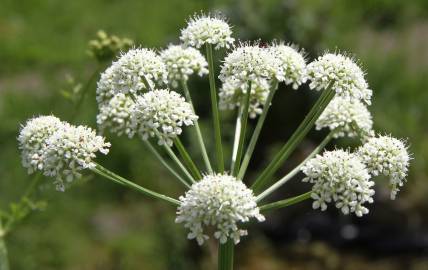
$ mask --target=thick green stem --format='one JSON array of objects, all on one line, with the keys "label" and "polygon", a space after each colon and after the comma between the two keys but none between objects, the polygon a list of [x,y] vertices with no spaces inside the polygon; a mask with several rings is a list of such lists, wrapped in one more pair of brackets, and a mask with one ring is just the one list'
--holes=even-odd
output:
[{"label": "thick green stem", "polygon": [[311,191],[306,193],[290,198],[271,203],[260,206],[260,211],[264,212],[265,211],[277,209],[289,206],[301,202],[310,198],[311,198],[311,194],[312,193]]},{"label": "thick green stem", "polygon": [[323,92],[316,103],[290,138],[286,143],[280,150],[273,160],[265,169],[251,187],[255,193],[258,193],[261,189],[279,168],[283,164],[306,135],[312,128],[315,122],[334,96],[336,92],[330,87],[329,87],[323,91]]},{"label": "thick green stem", "polygon": [[166,167],[169,172],[173,175],[182,183],[187,187],[189,188],[191,186],[174,170],[162,156],[152,144],[147,140],[143,140],[143,141],[148,149],[152,152],[153,156],[154,154],[158,160]]},{"label": "thick green stem", "polygon": [[162,194],[153,191],[140,186],[139,185],[128,180],[114,173],[100,165],[95,163],[95,167],[90,169],[94,172],[114,182],[130,188],[146,195],[153,198],[162,200],[167,202],[175,206],[179,205],[181,203],[177,200]]},{"label": "thick green stem", "polygon": [[234,250],[234,245],[233,240],[229,239],[225,244],[219,244],[218,251],[218,270],[233,270]]},{"label": "thick green stem", "polygon": [[176,164],[189,180],[189,184],[195,183],[195,181],[193,177],[175,154],[171,148],[171,147],[165,144],[163,145],[167,153],[170,157]]},{"label": "thick green stem", "polygon": [[189,169],[191,173],[196,180],[200,180],[202,177],[202,176],[199,170],[186,150],[180,139],[177,136],[174,140],[174,143],[179,152],[180,155]]},{"label": "thick green stem", "polygon": [[279,180],[274,184],[259,195],[257,196],[256,201],[258,202],[262,200],[287,182],[297,174],[305,163],[312,158],[322,150],[329,143],[333,136],[333,131],[326,136],[326,137],[305,159],[291,171],[286,175]]},{"label": "thick green stem", "polygon": [[253,153],[258,139],[265,120],[271,104],[274,95],[276,91],[278,86],[278,82],[276,81],[275,81],[271,90],[267,98],[263,108],[262,114],[260,115],[253,133],[244,156],[237,178],[242,179],[244,178],[247,169],[251,158]]},{"label": "thick green stem", "polygon": [[2,226],[1,219],[0,222],[0,270],[9,270],[9,267],[8,254],[5,239],[5,232]]},{"label": "thick green stem", "polygon": [[209,69],[209,78],[210,90],[211,102],[213,117],[214,132],[215,138],[216,152],[217,164],[219,173],[224,171],[224,161],[222,144],[221,137],[220,117],[218,108],[217,97],[217,93],[215,83],[215,73],[213,59],[213,52],[211,44],[206,44],[206,53]]},{"label": "thick green stem", "polygon": [[241,103],[242,108],[243,107],[241,116],[240,117],[240,133],[238,146],[236,155],[236,159],[234,162],[234,166],[232,171],[232,175],[235,176],[237,175],[240,167],[243,152],[245,140],[246,130],[248,119],[249,111],[249,107],[251,92],[251,82],[249,82],[248,85],[247,91],[243,97],[243,99]]},{"label": "thick green stem", "polygon": [[[213,173],[211,165],[207,152],[206,148],[201,131],[197,120],[194,125],[197,138],[201,151],[206,168],[209,173]],[[183,80],[181,80],[182,87],[186,97],[187,101],[191,104],[193,112],[195,112],[194,106],[191,98],[190,91],[189,91],[187,83]]]}]

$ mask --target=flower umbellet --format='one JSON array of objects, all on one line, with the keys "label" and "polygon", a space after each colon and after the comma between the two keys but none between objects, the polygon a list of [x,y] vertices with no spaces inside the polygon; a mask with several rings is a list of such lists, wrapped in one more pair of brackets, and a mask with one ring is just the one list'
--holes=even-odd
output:
[{"label": "flower umbellet", "polygon": [[[309,199],[313,200],[313,208],[324,210],[332,204],[344,214],[354,214],[359,217],[369,214],[370,205],[375,199],[375,176],[388,177],[391,190],[391,198],[395,198],[398,191],[405,183],[411,157],[405,143],[390,136],[375,135],[372,117],[369,110],[372,94],[359,63],[348,56],[338,53],[326,53],[307,64],[308,56],[295,46],[281,41],[262,46],[257,42],[242,42],[235,44],[231,26],[222,16],[196,15],[189,19],[180,36],[181,45],[171,45],[158,54],[156,50],[145,48],[135,48],[121,54],[101,75],[97,85],[96,94],[99,110],[97,117],[98,128],[103,134],[133,137],[139,137],[144,145],[184,188],[182,195],[176,198],[148,189],[114,173],[96,162],[97,153],[107,154],[111,144],[89,127],[69,124],[53,116],[41,116],[28,120],[18,136],[23,165],[29,172],[40,171],[45,175],[54,177],[57,187],[61,190],[88,170],[125,187],[170,204],[177,208],[175,222],[181,224],[189,231],[187,237],[202,245],[208,241],[219,241],[219,270],[233,269],[233,249],[247,233],[249,221],[265,221],[264,212],[288,206]],[[301,123],[252,183],[245,175],[271,104],[279,84],[289,85],[288,89],[297,89],[305,85],[320,92],[319,97]],[[198,125],[199,117],[191,97],[192,90],[187,83],[195,76],[209,75],[209,94],[199,89],[200,95],[210,95],[213,126],[213,134],[204,134]],[[272,184],[269,181],[311,130],[329,129],[329,132],[320,144],[295,168]],[[237,109],[236,125],[229,167],[224,162],[219,109]],[[303,181],[312,184],[312,189],[306,193],[270,203],[262,202],[271,194],[299,173],[304,172]],[[194,159],[195,153],[189,151],[179,137],[187,135],[187,126],[196,133],[197,143],[206,168],[200,169]],[[321,152],[334,138],[345,137],[358,137],[356,150],[342,149]],[[216,74],[213,48],[218,50],[218,54],[226,54],[221,62],[220,74]],[[248,118],[256,118],[256,126],[250,135],[247,126]],[[204,140],[213,140],[215,151],[206,147]],[[215,152],[215,167],[211,163],[210,152]],[[218,91],[216,81],[222,82]],[[205,48],[205,57],[199,50]]]}]

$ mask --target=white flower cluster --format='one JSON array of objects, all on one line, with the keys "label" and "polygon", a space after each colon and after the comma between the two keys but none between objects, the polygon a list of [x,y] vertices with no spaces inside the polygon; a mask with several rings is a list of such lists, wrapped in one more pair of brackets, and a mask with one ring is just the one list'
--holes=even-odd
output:
[{"label": "white flower cluster", "polygon": [[301,169],[306,176],[303,181],[312,183],[314,184],[312,189],[313,207],[315,209],[321,208],[323,211],[327,209],[327,203],[334,202],[336,207],[341,210],[344,214],[354,213],[360,217],[370,211],[363,204],[373,202],[374,191],[372,188],[374,182],[370,180],[370,176],[369,172],[359,156],[344,150],[326,151],[323,155],[318,155],[314,158],[308,161]]},{"label": "white flower cluster", "polygon": [[[234,84],[230,83],[230,81],[226,81],[222,86],[219,92],[219,108],[223,110],[232,110],[238,107],[242,104],[242,98],[247,92],[247,88],[240,88],[236,89]],[[265,105],[271,86],[268,81],[264,80],[265,81],[259,81],[259,84],[255,83],[251,83],[251,88],[249,110],[249,117],[254,118],[258,115],[262,113],[263,107]]]},{"label": "white flower cluster", "polygon": [[281,43],[279,44],[275,44],[269,48],[270,52],[281,62],[281,66],[284,70],[285,78],[284,82],[288,85],[292,85],[293,89],[298,89],[299,86],[306,82],[307,78],[306,61],[302,54],[297,50],[291,46],[285,45]]},{"label": "white flower cluster", "polygon": [[104,154],[108,154],[110,143],[105,142],[103,137],[99,136],[90,128],[83,126],[74,126],[60,120],[52,116],[43,116],[29,120],[22,130],[18,138],[25,166],[32,172],[37,169],[43,171],[44,175],[49,176],[56,177],[57,189],[64,190],[64,180],[69,183],[81,175],[78,171],[95,166],[92,160],[96,157],[95,153],[99,151]]},{"label": "white flower cluster", "polygon": [[391,188],[391,199],[395,199],[400,187],[404,184],[407,175],[410,157],[407,151],[407,148],[404,142],[390,136],[379,136],[370,138],[365,144],[358,149],[358,154],[366,165],[370,173],[375,176],[382,175],[389,177],[389,181]]},{"label": "white flower cluster", "polygon": [[129,50],[127,53],[121,55],[119,59],[115,62],[102,74],[97,86],[97,100],[99,104],[107,103],[116,93],[135,94],[147,89],[144,79],[146,79],[149,85],[153,88],[156,83],[166,83],[167,79],[167,72],[166,67],[161,58],[152,50],[141,48]]},{"label": "white flower cluster", "polygon": [[126,134],[130,138],[134,137],[135,131],[132,124],[131,118],[135,103],[131,98],[127,96],[122,93],[120,93],[111,98],[108,103],[99,106],[99,112],[97,116],[97,123],[101,132],[107,129],[111,132],[121,136],[122,134]]},{"label": "white flower cluster", "polygon": [[250,105],[250,117],[254,118],[256,115],[261,113],[262,109],[270,90],[271,86],[273,80],[281,81],[285,80],[283,67],[281,61],[274,56],[269,49],[259,47],[258,44],[252,45],[244,44],[239,47],[235,48],[232,52],[227,55],[222,66],[219,77],[223,84],[219,92],[220,100],[220,107],[223,109],[233,109],[242,104],[242,99],[247,92],[249,83],[251,82]]},{"label": "white flower cluster", "polygon": [[187,81],[190,75],[196,73],[201,77],[206,74],[208,74],[208,70],[207,68],[208,64],[206,60],[202,54],[198,50],[191,47],[186,48],[182,46],[178,45],[170,45],[169,47],[160,53],[160,55],[166,66],[168,73],[168,82],[174,87],[178,87],[181,80]]},{"label": "white flower cluster", "polygon": [[175,92],[164,89],[159,90],[154,90],[137,97],[135,108],[132,113],[132,122],[134,127],[142,137],[145,140],[151,137],[157,137],[160,145],[164,144],[171,145],[173,144],[173,139],[182,133],[182,125],[186,126],[193,125],[198,118],[193,111],[192,107],[182,96]]},{"label": "white flower cluster", "polygon": [[215,49],[223,48],[229,48],[234,41],[234,37],[231,37],[232,33],[231,28],[226,21],[218,16],[193,15],[188,22],[187,27],[181,30],[181,34],[180,38],[185,45],[194,47],[199,48],[204,45],[207,44],[215,45]]},{"label": "white flower cluster", "polygon": [[190,239],[196,239],[200,246],[209,238],[204,231],[211,227],[215,229],[214,237],[222,243],[226,243],[228,239],[233,239],[235,244],[239,243],[241,236],[247,235],[247,231],[238,228],[239,223],[243,223],[248,222],[251,218],[255,218],[260,222],[265,220],[264,216],[260,214],[255,197],[252,191],[246,187],[244,183],[231,176],[224,174],[219,174],[215,175],[207,175],[200,181],[194,184],[188,192],[179,198],[181,203],[177,210],[176,223],[184,223],[184,226],[190,230],[188,237]]},{"label": "white flower cluster", "polygon": [[40,116],[28,120],[22,128],[18,137],[19,148],[22,152],[21,154],[22,162],[23,166],[28,169],[28,173],[32,173],[37,170],[42,170],[44,166],[43,157],[47,144],[47,139],[62,126],[61,120],[53,116]]},{"label": "white flower cluster", "polygon": [[333,88],[339,96],[354,99],[362,100],[369,105],[371,102],[372,91],[368,87],[368,85],[364,77],[364,73],[358,65],[350,58],[340,54],[326,53],[307,66],[308,72],[308,76],[311,81],[309,88],[319,90],[325,89],[332,83]]},{"label": "white flower cluster", "polygon": [[336,138],[346,136],[353,137],[358,136],[363,139],[373,134],[372,128],[373,124],[372,117],[366,106],[360,100],[351,100],[338,96],[337,96],[328,105],[316,122],[316,129],[319,130],[323,128],[328,128],[334,132],[334,137]]}]

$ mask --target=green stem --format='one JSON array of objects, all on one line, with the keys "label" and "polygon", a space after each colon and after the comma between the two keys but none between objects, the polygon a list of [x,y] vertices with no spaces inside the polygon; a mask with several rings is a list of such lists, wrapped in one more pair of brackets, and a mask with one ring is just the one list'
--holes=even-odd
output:
[{"label": "green stem", "polygon": [[92,84],[92,83],[99,73],[101,67],[99,64],[98,66],[91,75],[88,80],[85,84],[81,92],[81,94],[78,101],[77,101],[74,112],[72,116],[71,121],[75,120],[75,119],[80,111],[80,108],[82,105],[86,95],[89,90],[89,89]]},{"label": "green stem", "polygon": [[147,140],[143,140],[143,141],[148,149],[152,152],[153,156],[154,154],[158,160],[167,168],[169,172],[173,175],[182,183],[187,187],[189,188],[191,186],[175,171],[161,155],[153,145]]},{"label": "green stem", "polygon": [[234,245],[233,240],[229,239],[225,244],[220,244],[219,242],[218,253],[218,270],[233,270],[234,249]]},{"label": "green stem", "polygon": [[145,84],[147,90],[149,91],[153,91],[153,89],[145,76],[146,75],[142,75],[142,79],[144,84]]},{"label": "green stem", "polygon": [[6,234],[2,226],[1,219],[0,221],[0,270],[9,270],[9,265],[8,254],[5,240],[5,236]]},{"label": "green stem", "polygon": [[289,206],[301,202],[310,198],[311,198],[311,191],[310,191],[303,194],[290,198],[271,203],[260,206],[260,211],[265,211],[277,209]]},{"label": "green stem", "polygon": [[162,194],[153,191],[140,186],[139,185],[128,180],[114,173],[100,165],[96,163],[94,164],[97,165],[93,168],[91,168],[92,171],[114,182],[125,186],[142,193],[148,196],[153,198],[162,200],[176,206],[180,204],[181,203],[177,200]]},{"label": "green stem", "polygon": [[331,131],[317,147],[298,165],[291,171],[286,175],[279,180],[274,184],[259,195],[257,196],[256,201],[258,202],[265,198],[266,197],[279,188],[287,182],[292,178],[299,172],[301,168],[307,161],[311,159],[323,149],[331,140],[333,136],[333,131]]},{"label": "green stem", "polygon": [[179,152],[180,155],[189,169],[193,176],[196,180],[200,180],[202,177],[202,176],[199,170],[196,165],[193,161],[189,154],[186,150],[180,139],[177,136],[174,140],[174,143]]},{"label": "green stem", "polygon": [[283,163],[291,154],[292,152],[298,145],[312,128],[315,122],[334,96],[335,92],[330,86],[324,90],[319,98],[308,114],[306,116],[303,121],[283,147],[280,150],[273,160],[265,169],[251,187],[255,193],[258,193],[260,190],[279,168]]},{"label": "green stem", "polygon": [[172,150],[171,147],[165,144],[163,145],[167,153],[170,157],[176,164],[181,170],[189,180],[190,182],[187,183],[195,183],[195,181],[191,174],[189,172]]},{"label": "green stem", "polygon": [[241,128],[241,122],[243,107],[239,108],[239,109],[236,121],[235,128],[235,132],[233,146],[232,151],[231,164],[230,169],[231,167],[231,172],[233,170],[237,155],[238,149],[239,140],[240,136]]},{"label": "green stem", "polygon": [[238,147],[237,151],[236,158],[232,172],[232,176],[236,176],[239,170],[241,162],[244,146],[245,140],[246,130],[248,119],[249,111],[249,107],[251,92],[251,82],[249,82],[248,85],[247,91],[243,97],[243,101],[241,104],[243,107],[240,126],[241,127],[240,132]]},{"label": "green stem", "polygon": [[222,145],[221,136],[220,117],[218,107],[217,99],[217,95],[215,83],[215,73],[213,59],[213,52],[211,44],[206,44],[206,51],[207,59],[209,67],[209,79],[210,89],[211,103],[213,116],[213,120],[216,150],[216,154],[218,170],[220,172],[224,172],[224,161]]},{"label": "green stem", "polygon": [[263,107],[263,110],[261,115],[260,115],[253,133],[249,143],[245,154],[239,171],[238,176],[239,179],[243,179],[244,177],[254,150],[258,139],[265,120],[275,93],[278,87],[278,83],[279,82],[275,81],[271,90]]},{"label": "green stem", "polygon": [[[194,125],[197,138],[201,151],[205,165],[205,166],[207,170],[210,174],[213,172],[206,148],[201,131],[197,120]],[[191,104],[193,112],[195,112],[189,89],[187,83],[183,80],[181,80],[182,87],[184,91],[187,101]]]}]

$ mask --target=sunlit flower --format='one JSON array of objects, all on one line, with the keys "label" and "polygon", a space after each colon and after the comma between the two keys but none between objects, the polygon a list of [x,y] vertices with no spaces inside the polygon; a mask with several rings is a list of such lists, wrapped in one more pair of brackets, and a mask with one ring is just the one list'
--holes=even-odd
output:
[{"label": "sunlit flower", "polygon": [[346,136],[352,137],[359,136],[363,139],[373,134],[372,127],[373,123],[371,114],[365,105],[358,100],[351,100],[338,96],[333,99],[326,108],[316,122],[316,129],[328,128],[334,132],[334,138]]},{"label": "sunlit flower", "polygon": [[186,46],[190,46],[198,48],[206,44],[214,45],[216,50],[223,47],[229,48],[234,41],[234,38],[231,37],[232,33],[231,28],[226,21],[222,18],[218,16],[195,15],[188,20],[187,27],[181,30],[181,34],[180,39]]},{"label": "sunlit flower", "polygon": [[40,116],[28,120],[22,128],[18,137],[19,148],[22,152],[21,154],[22,162],[23,166],[28,169],[28,173],[32,173],[37,170],[43,170],[44,164],[43,155],[46,149],[47,142],[46,142],[49,137],[60,128],[63,124],[59,119],[53,116]]},{"label": "sunlit flower", "polygon": [[116,93],[130,94],[138,94],[147,89],[145,82],[145,79],[152,89],[156,83],[164,84],[167,80],[167,72],[166,67],[161,58],[152,50],[140,48],[130,50],[126,53],[122,54],[117,61],[112,64],[102,75],[97,85],[97,100],[99,104],[107,103]]},{"label": "sunlit flower", "polygon": [[162,51],[160,55],[166,66],[168,73],[168,82],[174,87],[178,87],[180,80],[187,81],[190,75],[197,73],[200,77],[208,73],[208,64],[204,57],[198,50],[191,47],[186,48],[182,46],[178,45],[171,45],[163,51]]},{"label": "sunlit flower", "polygon": [[126,134],[129,138],[134,137],[135,131],[131,122],[131,114],[135,104],[133,100],[129,97],[121,93],[119,93],[112,98],[109,102],[104,105],[100,105],[99,112],[97,116],[97,123],[101,132],[107,130],[118,135]]},{"label": "sunlit flower", "polygon": [[132,120],[133,124],[138,132],[145,140],[151,137],[157,137],[159,145],[165,144],[172,145],[174,138],[182,133],[182,127],[192,125],[197,121],[198,116],[194,114],[192,107],[182,96],[175,92],[164,89],[160,90],[154,90],[137,97],[135,109],[133,111]]},{"label": "sunlit flower", "polygon": [[325,89],[331,84],[333,89],[336,91],[337,95],[347,98],[362,100],[369,105],[371,102],[372,91],[368,87],[368,85],[364,77],[364,73],[358,65],[350,58],[340,54],[326,53],[307,66],[309,78],[311,82],[309,86],[312,89],[320,90]]},{"label": "sunlit flower", "polygon": [[291,46],[288,46],[281,43],[275,44],[269,48],[270,52],[281,62],[281,66],[284,70],[284,75],[285,79],[284,82],[288,85],[292,85],[293,89],[297,89],[300,85],[306,82],[307,78],[306,63],[305,59],[301,53],[296,49]]},{"label": "sunlit flower", "polygon": [[191,189],[187,191],[185,195],[180,197],[180,205],[177,210],[176,223],[184,223],[185,228],[190,230],[188,237],[190,239],[196,239],[200,246],[210,237],[207,234],[210,227],[214,228],[214,237],[224,244],[228,239],[232,239],[235,244],[239,243],[241,236],[247,235],[247,231],[239,228],[238,225],[249,221],[254,218],[261,222],[265,220],[264,216],[260,214],[256,201],[252,191],[246,187],[244,183],[231,176],[224,174],[219,174],[215,175],[207,175],[200,181],[192,185]]},{"label": "sunlit flower", "polygon": [[391,199],[395,199],[396,196],[401,187],[404,183],[407,175],[410,158],[409,154],[407,151],[407,147],[403,141],[397,139],[387,135],[384,136],[372,137],[362,146],[358,150],[359,155],[368,168],[370,173],[375,176],[383,175],[389,178],[389,182],[391,189]]},{"label": "sunlit flower", "polygon": [[318,155],[314,158],[308,161],[301,169],[306,176],[303,181],[315,184],[312,189],[313,207],[315,209],[321,208],[323,211],[327,209],[327,203],[334,202],[336,207],[341,210],[343,214],[355,213],[359,217],[370,212],[363,204],[373,202],[374,191],[372,188],[374,182],[370,180],[370,175],[366,167],[359,156],[342,150],[326,151],[323,155]]},{"label": "sunlit flower", "polygon": [[104,138],[96,135],[95,131],[88,127],[84,126],[74,126],[64,122],[63,125],[50,136],[47,140],[47,145],[46,150],[43,154],[42,158],[45,165],[43,169],[45,175],[55,177],[58,190],[64,190],[64,184],[68,183],[81,176],[82,175],[78,172],[84,169],[95,167],[93,160],[96,156],[96,152],[107,154],[111,143],[106,143]]}]

